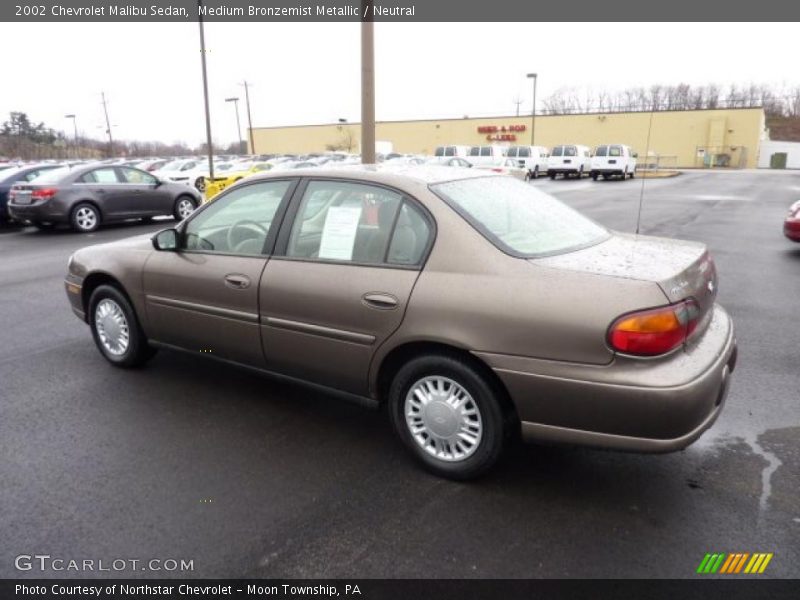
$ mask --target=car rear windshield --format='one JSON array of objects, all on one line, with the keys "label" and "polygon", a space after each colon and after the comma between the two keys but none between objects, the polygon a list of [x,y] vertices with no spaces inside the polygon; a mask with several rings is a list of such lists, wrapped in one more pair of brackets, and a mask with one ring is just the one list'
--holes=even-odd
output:
[{"label": "car rear windshield", "polygon": [[72,168],[68,167],[61,167],[56,169],[48,170],[34,180],[34,183],[39,184],[45,184],[56,183],[71,173],[74,172]]},{"label": "car rear windshield", "polygon": [[503,252],[520,257],[534,257],[564,253],[598,243],[610,237],[608,231],[551,196],[517,179],[505,176],[495,176],[465,179],[432,185],[431,189]]},{"label": "car rear windshield", "polygon": [[608,150],[607,146],[601,146],[597,147],[595,152],[595,156],[601,157],[605,157],[607,154],[607,150]]},{"label": "car rear windshield", "polygon": [[563,151],[563,147],[559,146],[555,147],[554,147],[552,151],[551,156],[562,156]]}]

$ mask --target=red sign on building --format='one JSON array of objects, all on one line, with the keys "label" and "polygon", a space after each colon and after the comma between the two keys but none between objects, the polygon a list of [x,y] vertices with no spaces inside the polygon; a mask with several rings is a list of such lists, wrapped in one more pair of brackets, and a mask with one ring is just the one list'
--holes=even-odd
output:
[{"label": "red sign on building", "polygon": [[516,133],[525,131],[527,127],[523,124],[515,124],[513,125],[493,125],[477,126],[478,133],[486,134],[486,139],[490,141],[516,141]]}]

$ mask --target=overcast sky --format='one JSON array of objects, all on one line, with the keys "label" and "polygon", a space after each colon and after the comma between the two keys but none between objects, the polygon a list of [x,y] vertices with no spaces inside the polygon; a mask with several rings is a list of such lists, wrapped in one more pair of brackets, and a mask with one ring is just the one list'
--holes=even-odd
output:
[{"label": "overcast sky", "polygon": [[[516,97],[523,98],[522,113],[531,111],[531,91],[525,73],[538,72],[538,102],[562,86],[612,90],[651,84],[761,83],[794,85],[800,83],[796,63],[797,23],[766,24],[593,24],[513,23],[375,24],[376,54],[376,118],[384,120],[514,114]],[[106,23],[100,24],[0,23],[0,50],[3,84],[0,90],[0,120],[5,120],[9,111],[21,111],[53,128],[72,131],[63,114],[76,113],[80,133],[99,138],[105,136],[100,91],[105,91],[115,138],[200,143],[205,138],[198,27],[197,23]],[[213,136],[216,143],[228,144],[236,139],[235,112],[223,99],[239,95],[243,132],[246,125],[243,88],[236,82],[250,80],[253,126],[325,123],[339,119],[360,120],[360,24],[206,23],[206,36]]]}]

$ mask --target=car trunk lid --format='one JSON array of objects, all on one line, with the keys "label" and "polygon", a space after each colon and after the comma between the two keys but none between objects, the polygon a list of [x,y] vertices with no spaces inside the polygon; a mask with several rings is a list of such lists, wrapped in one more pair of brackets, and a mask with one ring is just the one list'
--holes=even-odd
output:
[{"label": "car trunk lid", "polygon": [[700,310],[699,322],[694,335],[698,334],[706,327],[717,293],[717,279],[715,265],[703,243],[662,238],[615,233],[607,240],[591,247],[555,256],[531,259],[535,263],[550,267],[566,269],[598,275],[653,282],[659,286],[671,304],[692,298]]}]

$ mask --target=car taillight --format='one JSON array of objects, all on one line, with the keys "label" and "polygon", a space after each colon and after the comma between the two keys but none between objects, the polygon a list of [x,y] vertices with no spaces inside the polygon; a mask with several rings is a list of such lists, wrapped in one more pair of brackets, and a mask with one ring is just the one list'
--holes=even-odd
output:
[{"label": "car taillight", "polygon": [[610,346],[615,350],[623,353],[644,356],[654,356],[666,353],[682,344],[695,330],[700,319],[701,311],[695,301],[690,299],[673,305],[625,314],[614,321],[609,329],[607,338]]},{"label": "car taillight", "polygon": [[503,171],[503,169],[501,168],[493,168],[491,169],[493,172],[502,173]]},{"label": "car taillight", "polygon": [[57,193],[58,189],[56,188],[40,188],[32,191],[31,195],[32,199],[39,200],[46,200],[50,199]]}]

